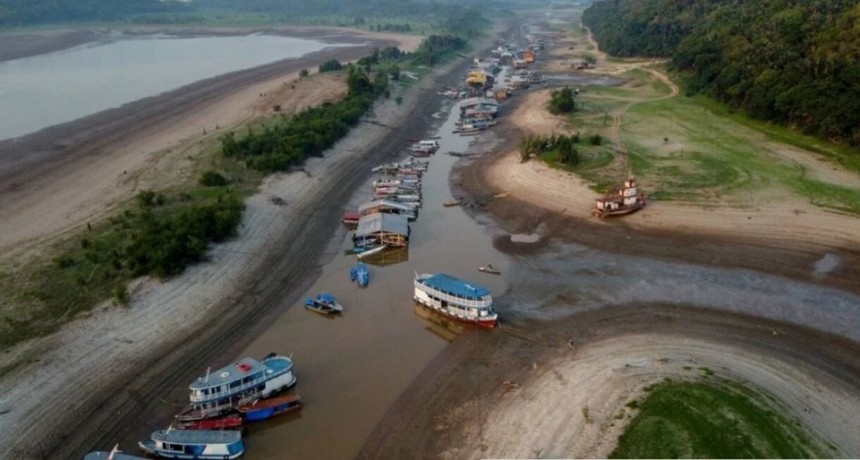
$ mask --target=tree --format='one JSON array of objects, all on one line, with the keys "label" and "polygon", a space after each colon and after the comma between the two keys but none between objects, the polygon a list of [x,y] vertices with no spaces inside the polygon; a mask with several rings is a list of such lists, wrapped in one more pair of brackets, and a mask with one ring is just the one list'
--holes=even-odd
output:
[{"label": "tree", "polygon": [[557,115],[564,114],[572,112],[575,108],[574,95],[572,90],[567,85],[564,88],[552,91],[548,109],[552,114]]}]

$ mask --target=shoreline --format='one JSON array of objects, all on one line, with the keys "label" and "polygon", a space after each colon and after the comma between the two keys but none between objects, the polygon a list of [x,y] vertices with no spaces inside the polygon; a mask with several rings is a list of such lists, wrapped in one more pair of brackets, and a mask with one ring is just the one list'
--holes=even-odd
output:
[{"label": "shoreline", "polygon": [[[345,202],[370,173],[370,165],[399,156],[411,138],[420,137],[433,122],[432,115],[441,104],[435,94],[437,82],[461,71],[469,62],[456,61],[439,69],[405,93],[402,107],[391,99],[377,102],[370,122],[362,123],[323,157],[310,159],[303,172],[274,174],[261,185],[260,192],[246,200],[247,211],[238,238],[212,250],[212,261],[191,268],[179,277],[161,283],[148,279],[133,288],[132,303],[128,308],[97,309],[91,316],[74,321],[29,351],[41,355],[38,367],[31,365],[3,378],[2,384],[16,402],[15,411],[0,418],[0,432],[11,435],[14,424],[17,442],[6,451],[17,458],[72,457],[97,447],[112,445],[141,429],[157,428],[176,411],[163,397],[195,378],[202,363],[218,362],[237,353],[288,306],[318,274],[318,263],[338,226]],[[41,422],[51,411],[48,407],[67,408],[49,427]],[[271,202],[272,195],[284,199],[285,206]],[[117,419],[138,420],[138,424],[116,423]],[[61,384],[52,376],[58,372],[65,375]],[[94,337],[89,331],[103,331]]]}]

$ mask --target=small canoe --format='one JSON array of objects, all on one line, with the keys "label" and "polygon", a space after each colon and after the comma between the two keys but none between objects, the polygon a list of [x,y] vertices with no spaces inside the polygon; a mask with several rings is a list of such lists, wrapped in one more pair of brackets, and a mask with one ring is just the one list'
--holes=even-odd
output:
[{"label": "small canoe", "polygon": [[311,299],[311,298],[306,299],[305,303],[305,307],[310,310],[323,314],[334,314],[342,312],[343,308],[336,300],[332,294],[320,294],[315,298]]},{"label": "small canoe", "polygon": [[388,247],[386,245],[382,245],[375,248],[364,251],[356,255],[360,259],[361,259],[367,256],[368,256],[381,252]]},{"label": "small canoe", "polygon": [[501,271],[496,267],[491,264],[486,265],[488,266],[482,266],[477,269],[480,271],[486,273],[493,274],[497,274],[497,275],[501,274]]},{"label": "small canoe", "polygon": [[357,282],[360,287],[366,287],[369,282],[369,270],[366,264],[359,262],[356,266],[351,269],[350,273],[351,281]]},{"label": "small canoe", "polygon": [[237,409],[244,416],[246,421],[252,422],[266,420],[277,415],[298,411],[302,409],[303,404],[299,395],[288,395],[278,397],[260,400],[250,404],[241,406]]},{"label": "small canoe", "polygon": [[443,203],[443,206],[446,207],[452,207],[461,205],[462,201],[460,200],[451,200]]},{"label": "small canoe", "polygon": [[181,422],[176,426],[181,429],[202,430],[220,430],[240,427],[242,424],[242,417],[235,415],[232,415],[224,417],[204,420]]}]

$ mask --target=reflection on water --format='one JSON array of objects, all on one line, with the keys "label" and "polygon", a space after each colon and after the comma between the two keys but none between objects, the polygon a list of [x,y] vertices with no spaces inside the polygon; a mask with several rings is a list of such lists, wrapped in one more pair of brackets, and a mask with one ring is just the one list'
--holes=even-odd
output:
[{"label": "reflection on water", "polygon": [[427,330],[439,337],[449,342],[466,331],[469,326],[464,323],[451,320],[443,316],[438,313],[427,308],[416,302],[414,302],[413,312],[424,320]]},{"label": "reflection on water", "polygon": [[401,247],[399,248],[387,248],[383,251],[379,253],[364,257],[362,261],[368,264],[379,266],[387,266],[409,261],[409,247]]}]

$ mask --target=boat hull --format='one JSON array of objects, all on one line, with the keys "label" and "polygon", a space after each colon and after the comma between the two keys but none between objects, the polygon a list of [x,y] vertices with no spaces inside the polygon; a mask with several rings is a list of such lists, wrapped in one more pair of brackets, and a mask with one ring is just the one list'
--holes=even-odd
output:
[{"label": "boat hull", "polygon": [[178,428],[182,429],[203,430],[215,430],[233,428],[237,428],[241,426],[243,422],[242,418],[236,415],[222,417],[222,418],[184,422],[178,423]]},{"label": "boat hull", "polygon": [[460,322],[476,325],[490,329],[494,328],[497,324],[497,318],[493,317],[488,319],[482,318],[472,318],[454,314],[430,302],[425,301],[417,297],[413,297],[417,305],[441,315],[447,318]]},{"label": "boat hull", "polygon": [[266,420],[278,415],[300,411],[303,406],[301,399],[296,396],[286,396],[284,397],[261,401],[256,405],[248,405],[239,408],[239,412],[242,413],[246,421],[253,422]]}]

